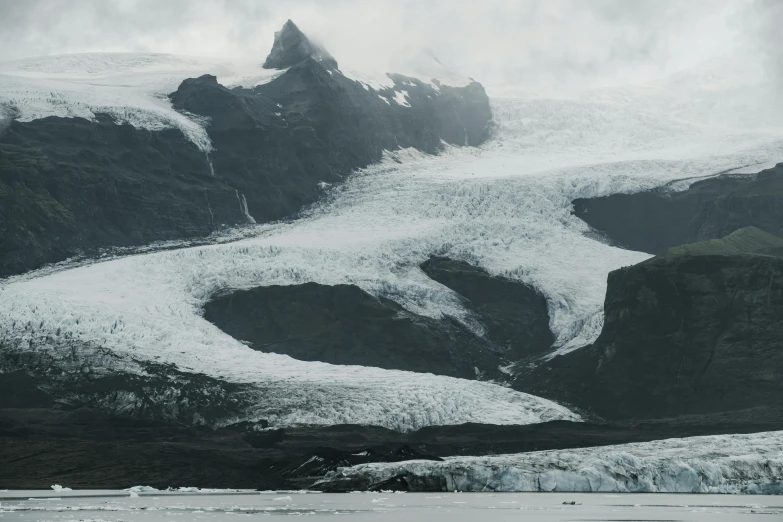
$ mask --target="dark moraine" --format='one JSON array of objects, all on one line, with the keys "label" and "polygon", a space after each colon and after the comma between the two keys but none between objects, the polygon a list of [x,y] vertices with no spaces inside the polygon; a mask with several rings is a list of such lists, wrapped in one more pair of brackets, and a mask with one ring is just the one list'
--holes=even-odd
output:
[{"label": "dark moraine", "polygon": [[532,360],[549,351],[555,339],[549,327],[549,317],[546,299],[532,288],[524,283],[499,276],[491,276],[484,270],[464,262],[441,257],[432,257],[420,267],[430,277],[459,294],[464,300],[464,304],[485,327],[487,339],[493,343],[505,356],[508,360],[521,364]]},{"label": "dark moraine", "polygon": [[673,248],[661,256],[610,273],[605,303],[605,325],[595,344],[554,359],[536,370],[522,385],[528,391],[581,406],[607,418],[643,418],[736,411],[752,408],[773,409],[783,402],[783,257],[783,239],[749,226],[722,239]]},{"label": "dark moraine", "polygon": [[480,377],[499,377],[498,366],[504,361],[489,342],[476,336],[462,324],[451,318],[435,319],[414,314],[389,299],[375,297],[352,285],[327,286],[314,283],[300,285],[263,287],[237,291],[215,298],[206,304],[204,316],[234,338],[246,341],[252,348],[262,351],[286,354],[300,360],[328,362],[334,364],[351,364],[438,374],[473,379]]},{"label": "dark moraine", "polygon": [[753,226],[772,234],[783,235],[783,163],[777,166],[754,175],[723,175],[694,183],[685,191],[674,192],[666,188],[632,194],[616,194],[598,198],[573,200],[574,214],[602,233],[619,246],[656,255],[673,246],[723,237],[740,228]]},{"label": "dark moraine", "polygon": [[228,292],[213,298],[205,305],[204,317],[234,338],[244,341],[257,350],[285,354],[301,360],[360,365],[431,373],[465,378],[507,380],[508,375],[500,371],[498,367],[530,361],[548,350],[552,343],[546,300],[525,284],[502,277],[491,276],[484,270],[464,262],[434,256],[420,266],[427,275],[458,293],[465,307],[484,329],[483,337],[449,316],[436,319],[411,313],[390,299],[372,296],[353,285],[323,285],[312,283],[299,285],[262,287]]},{"label": "dark moraine", "polygon": [[[95,120],[51,117],[29,122],[13,121],[0,135],[0,277],[19,273],[78,254],[92,255],[103,248],[141,245],[158,240],[202,237],[224,227],[289,218],[322,195],[321,183],[338,183],[355,170],[379,161],[384,151],[410,147],[436,154],[445,142],[456,145],[478,145],[488,137],[491,113],[484,87],[475,82],[463,87],[436,86],[393,74],[394,87],[375,91],[343,76],[327,52],[311,43],[290,20],[277,35],[269,65],[288,69],[268,84],[251,89],[226,89],[211,75],[186,80],[169,97],[175,109],[211,119],[207,131],[215,150],[208,156],[176,130],[148,131],[116,123],[107,115],[97,115]],[[407,90],[410,108],[394,103],[395,90]]]},{"label": "dark moraine", "polygon": [[[227,382],[197,373],[184,372],[171,365],[125,360],[99,346],[67,339],[39,338],[33,337],[33,341],[16,344],[0,344],[0,408],[54,408],[64,410],[93,408],[110,416],[189,425],[215,425],[246,410],[249,400],[253,400],[247,385]],[[28,346],[42,346],[37,351]]]},{"label": "dark moraine", "polygon": [[[29,407],[0,408],[0,488],[29,489],[48,489],[54,482],[81,489],[123,488],[140,484],[161,488],[197,485],[216,488],[311,489],[316,481],[338,466],[368,462],[384,462],[414,458],[435,459],[452,455],[483,455],[593,446],[707,434],[746,433],[783,429],[783,412],[747,411],[739,415],[668,419],[628,423],[578,423],[558,421],[526,426],[465,425],[430,427],[408,434],[400,434],[380,427],[351,425],[319,426],[260,431],[243,424],[215,430],[204,427],[192,427],[175,423],[108,415],[94,408],[80,408],[68,411]],[[357,486],[344,485],[349,491]]]}]

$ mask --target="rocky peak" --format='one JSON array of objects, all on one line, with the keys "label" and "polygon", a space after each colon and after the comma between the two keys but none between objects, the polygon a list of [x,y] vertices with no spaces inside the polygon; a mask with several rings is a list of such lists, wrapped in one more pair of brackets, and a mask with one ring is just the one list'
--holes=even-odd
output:
[{"label": "rocky peak", "polygon": [[310,41],[304,33],[289,19],[283,26],[281,30],[275,33],[275,39],[271,51],[263,65],[266,69],[281,69],[293,66],[309,57],[321,63],[328,69],[335,69],[339,66],[336,61],[323,47]]}]

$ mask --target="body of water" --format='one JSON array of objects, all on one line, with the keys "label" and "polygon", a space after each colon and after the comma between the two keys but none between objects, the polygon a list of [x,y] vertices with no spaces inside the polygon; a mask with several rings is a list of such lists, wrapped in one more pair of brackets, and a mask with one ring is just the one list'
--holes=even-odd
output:
[{"label": "body of water", "polygon": [[306,516],[313,520],[335,520],[338,516],[357,522],[403,520],[435,522],[514,521],[684,521],[701,522],[783,520],[783,497],[766,496],[649,494],[471,493],[361,493],[339,494],[234,491],[230,492],[140,492],[137,496],[121,491],[6,491],[0,493],[0,521],[57,521],[124,522],[139,521],[154,522],[167,520],[221,521],[247,517],[269,516],[273,517]]}]

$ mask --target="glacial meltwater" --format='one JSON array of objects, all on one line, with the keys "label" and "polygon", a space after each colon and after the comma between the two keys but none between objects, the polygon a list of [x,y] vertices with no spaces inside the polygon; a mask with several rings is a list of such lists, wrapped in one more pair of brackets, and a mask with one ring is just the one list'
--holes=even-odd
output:
[{"label": "glacial meltwater", "polygon": [[215,521],[234,520],[239,517],[278,516],[306,516],[313,520],[333,520],[340,516],[356,522],[400,520],[436,522],[511,521],[712,521],[783,520],[783,496],[745,495],[638,494],[497,493],[375,493],[326,494],[310,492],[258,492],[243,490],[200,490],[181,488],[185,491],[6,491],[0,492],[0,521],[92,521],[115,522],[179,520],[196,521]]}]

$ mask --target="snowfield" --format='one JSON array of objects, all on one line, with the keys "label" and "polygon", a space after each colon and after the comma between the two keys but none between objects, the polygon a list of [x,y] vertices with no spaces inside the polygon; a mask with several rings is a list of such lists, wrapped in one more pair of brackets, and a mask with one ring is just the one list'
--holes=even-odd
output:
[{"label": "snowfield", "polygon": [[48,116],[94,118],[96,113],[107,113],[118,122],[149,130],[176,128],[207,154],[212,148],[202,117],[177,113],[166,96],[175,91],[183,80],[207,74],[216,75],[220,83],[228,87],[250,87],[269,82],[285,71],[263,69],[259,63],[242,62],[162,54],[112,53],[87,53],[46,57],[0,63],[0,107],[21,121],[30,121]]},{"label": "snowfield", "polygon": [[422,461],[364,464],[331,472],[319,484],[358,478],[375,484],[403,474],[413,490],[439,483],[444,491],[563,492],[674,493],[728,493],[783,494],[783,432],[768,432],[748,435],[729,435],[662,440],[652,442],[570,450],[561,450],[481,457],[447,457],[444,462]]},{"label": "snowfield", "polygon": [[[94,351],[57,348],[67,342],[101,347],[123,370],[143,374],[140,363],[151,361],[230,382],[251,384],[258,392],[244,419],[266,419],[273,425],[363,423],[408,430],[428,425],[470,422],[520,424],[579,417],[554,403],[493,384],[414,373],[296,361],[290,357],[253,351],[201,318],[201,307],[212,295],[225,290],[300,283],[354,284],[374,295],[388,297],[415,313],[437,318],[451,315],[481,334],[482,326],[463,309],[456,294],[426,276],[417,266],[433,254],[469,261],[491,272],[530,283],[547,298],[552,329],[557,339],[550,356],[580,348],[600,333],[607,274],[614,269],[643,261],[648,255],[611,247],[591,237],[587,226],[570,214],[572,199],[644,190],[673,182],[680,189],[697,179],[736,169],[747,172],[783,159],[783,132],[776,128],[750,128],[726,116],[705,126],[690,112],[672,112],[670,87],[648,87],[587,94],[569,99],[524,98],[492,100],[496,126],[493,139],[480,148],[449,148],[437,157],[406,150],[390,151],[383,162],[356,174],[340,186],[325,189],[324,199],[295,222],[259,225],[242,231],[243,240],[137,255],[57,271],[48,269],[0,282],[0,345],[6,351],[32,352],[71,364],[80,357],[103,361]],[[173,59],[145,61],[96,55],[58,70],[56,60],[15,67],[14,75],[0,74],[0,99],[12,99],[24,119],[84,110],[84,115],[127,99],[153,122],[175,125],[209,149],[192,118],[172,112],[155,94],[173,90],[183,74],[215,73],[217,65]],[[701,99],[725,98],[727,92],[679,80],[675,87]],[[110,87],[94,88],[110,77]]]}]

